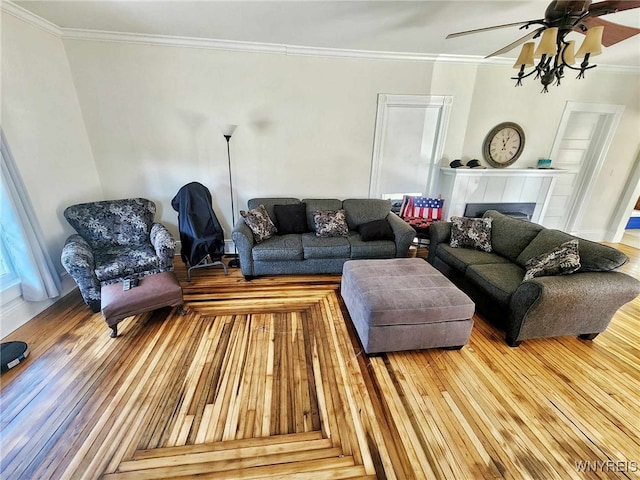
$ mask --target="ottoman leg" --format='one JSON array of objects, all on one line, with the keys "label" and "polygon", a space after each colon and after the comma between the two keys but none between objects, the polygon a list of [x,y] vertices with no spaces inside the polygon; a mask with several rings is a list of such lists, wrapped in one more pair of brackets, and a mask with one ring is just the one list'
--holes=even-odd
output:
[{"label": "ottoman leg", "polygon": [[111,328],[111,331],[109,335],[112,338],[116,338],[118,335],[117,325],[115,325],[109,328]]}]

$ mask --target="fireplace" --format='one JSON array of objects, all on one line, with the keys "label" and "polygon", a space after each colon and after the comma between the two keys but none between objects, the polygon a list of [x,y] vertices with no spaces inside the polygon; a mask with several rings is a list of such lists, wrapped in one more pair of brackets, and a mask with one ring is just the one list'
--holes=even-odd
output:
[{"label": "fireplace", "polygon": [[495,210],[506,215],[527,220],[531,220],[535,211],[536,203],[531,203],[527,202],[523,203],[514,203],[502,202],[500,203],[467,203],[464,212],[464,216],[477,218],[482,217],[487,210]]},{"label": "fireplace", "polygon": [[[448,219],[454,216],[461,216],[465,215],[480,216],[489,208],[494,208],[499,211],[527,218],[532,222],[544,225],[543,220],[556,182],[559,177],[565,174],[564,170],[532,168],[528,169],[506,168],[482,169],[467,169],[442,167],[439,172],[437,191],[444,199],[443,218]],[[466,211],[468,204],[482,204],[481,211],[472,213]],[[535,204],[535,210],[518,208],[514,208],[513,204],[523,204]]]}]

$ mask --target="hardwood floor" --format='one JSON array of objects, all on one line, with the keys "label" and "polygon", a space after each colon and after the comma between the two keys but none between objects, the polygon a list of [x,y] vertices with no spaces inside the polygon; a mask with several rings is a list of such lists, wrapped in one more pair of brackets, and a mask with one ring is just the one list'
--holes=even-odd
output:
[{"label": "hardwood floor", "polygon": [[[417,479],[536,478],[640,478],[640,297],[620,309],[607,331],[591,342],[570,338],[528,340],[516,349],[506,346],[503,333],[477,315],[469,344],[459,351],[432,350],[403,352],[367,357],[362,351],[339,294],[339,276],[276,276],[246,282],[237,269],[224,276],[221,269],[196,270],[188,283],[183,265],[175,271],[183,287],[188,314],[183,317],[174,309],[164,309],[129,318],[120,324],[120,337],[111,339],[101,316],[92,314],[75,291],[5,339],[26,340],[32,352],[25,362],[0,377],[0,478],[362,478]],[[632,259],[623,270],[640,279],[640,250],[617,244]]]}]

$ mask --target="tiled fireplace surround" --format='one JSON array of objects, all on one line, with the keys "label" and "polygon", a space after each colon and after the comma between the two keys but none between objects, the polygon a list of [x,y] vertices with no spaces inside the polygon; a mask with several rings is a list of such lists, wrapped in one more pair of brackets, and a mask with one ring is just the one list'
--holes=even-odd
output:
[{"label": "tiled fireplace surround", "polygon": [[[441,167],[439,174],[439,192],[445,200],[444,205],[443,218],[448,219],[452,216],[464,216],[468,204],[491,204],[490,208],[496,209],[505,213],[527,213],[530,220],[536,223],[541,223],[550,200],[558,176],[563,174],[563,171],[548,169],[456,169],[448,167]],[[512,204],[534,204],[532,215],[524,206],[515,206]]]}]

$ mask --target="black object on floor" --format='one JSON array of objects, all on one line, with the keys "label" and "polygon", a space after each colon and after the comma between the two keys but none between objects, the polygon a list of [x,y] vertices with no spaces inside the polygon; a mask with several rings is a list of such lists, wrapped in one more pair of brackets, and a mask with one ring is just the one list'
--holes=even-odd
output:
[{"label": "black object on floor", "polygon": [[11,341],[11,342],[0,343],[0,351],[1,373],[3,373],[14,367],[24,360],[28,356],[29,352],[28,346],[25,342],[17,341]]}]

